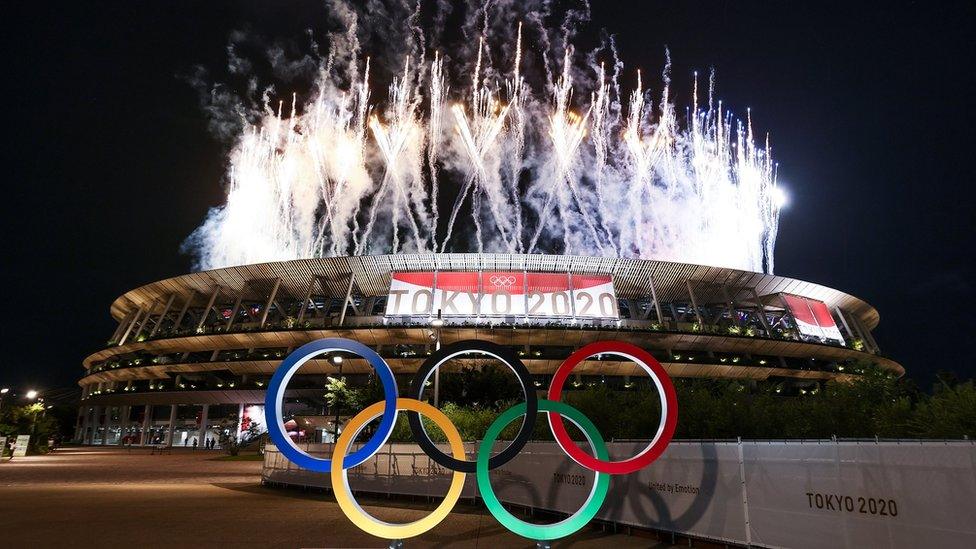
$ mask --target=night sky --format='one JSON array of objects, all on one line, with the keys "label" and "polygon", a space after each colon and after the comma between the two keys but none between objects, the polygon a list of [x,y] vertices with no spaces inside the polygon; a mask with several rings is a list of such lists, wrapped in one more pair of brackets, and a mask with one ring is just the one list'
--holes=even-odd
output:
[{"label": "night sky", "polygon": [[[976,332],[974,293],[974,164],[974,2],[799,3],[697,2],[675,1],[594,2],[592,27],[616,33],[626,65],[659,75],[666,46],[671,52],[678,105],[688,104],[692,71],[717,70],[718,96],[742,115],[751,106],[757,132],[770,132],[782,184],[792,199],[782,217],[775,273],[835,287],[869,301],[882,313],[875,335],[884,352],[905,365],[909,376],[926,387],[940,368],[968,378],[976,374],[969,347]],[[118,295],[142,284],[188,272],[193,259],[179,252],[180,244],[223,197],[222,183],[226,146],[210,135],[196,92],[183,77],[199,65],[216,70],[224,68],[229,34],[238,28],[302,45],[304,28],[321,28],[324,1],[182,2],[16,3],[4,9],[4,116],[10,120],[3,148],[3,286],[5,307],[0,386],[46,389],[75,386],[84,356],[100,348],[115,328],[107,308]]]}]

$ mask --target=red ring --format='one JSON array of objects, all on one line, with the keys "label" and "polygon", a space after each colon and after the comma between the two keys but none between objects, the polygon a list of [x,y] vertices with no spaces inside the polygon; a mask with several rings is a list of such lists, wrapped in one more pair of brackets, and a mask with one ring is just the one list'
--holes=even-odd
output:
[{"label": "red ring", "polygon": [[677,421],[677,400],[673,384],[661,364],[651,354],[636,346],[622,341],[600,341],[586,345],[571,355],[556,371],[548,392],[548,400],[560,401],[564,383],[573,369],[581,362],[592,356],[599,354],[613,354],[629,358],[645,367],[663,390],[662,415],[663,428],[650,445],[634,457],[620,461],[604,461],[591,456],[585,452],[571,439],[559,414],[555,412],[547,412],[550,425],[556,441],[565,453],[581,465],[595,471],[610,474],[628,474],[644,468],[658,458],[668,446],[674,433]]}]

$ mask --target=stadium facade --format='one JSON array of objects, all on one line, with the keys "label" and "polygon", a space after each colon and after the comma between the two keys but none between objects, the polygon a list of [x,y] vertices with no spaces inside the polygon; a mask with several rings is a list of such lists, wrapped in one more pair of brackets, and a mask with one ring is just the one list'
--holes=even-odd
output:
[{"label": "stadium facade", "polygon": [[[237,431],[252,422],[262,424],[266,384],[283,357],[299,345],[323,337],[348,337],[372,347],[390,363],[403,387],[435,346],[465,339],[485,339],[513,348],[543,388],[562,360],[585,343],[603,339],[625,340],[650,351],[672,376],[780,381],[785,392],[813,390],[828,379],[848,379],[869,362],[901,376],[903,367],[882,355],[871,333],[879,321],[878,312],[864,301],[835,289],[791,278],[725,268],[647,260],[555,255],[474,254],[400,254],[394,255],[319,258],[233,267],[169,278],[131,290],[113,301],[110,313],[119,324],[103,348],[85,358],[76,439],[87,444],[201,445],[229,424],[222,419],[237,416]],[[295,430],[315,441],[325,441],[332,433],[322,402],[327,375],[368,376],[372,370],[356,356],[324,356],[306,363],[286,391],[286,405],[297,420]],[[578,367],[573,388],[597,382],[628,388],[644,374],[634,363],[597,356]]]}]

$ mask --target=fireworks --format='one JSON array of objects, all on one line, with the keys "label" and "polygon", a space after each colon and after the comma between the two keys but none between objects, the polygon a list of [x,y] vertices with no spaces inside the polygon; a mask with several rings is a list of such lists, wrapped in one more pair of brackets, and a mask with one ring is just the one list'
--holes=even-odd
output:
[{"label": "fireworks", "polygon": [[502,190],[500,180],[487,164],[499,156],[499,137],[504,127],[509,106],[501,106],[489,88],[481,84],[480,77],[484,42],[483,38],[479,43],[477,60],[475,66],[470,106],[472,113],[470,121],[462,105],[458,104],[451,107],[459,142],[469,164],[465,182],[452,210],[445,237],[440,250],[445,251],[450,241],[458,214],[469,191],[472,195],[471,200],[474,213],[472,219],[475,229],[475,240],[478,252],[484,251],[480,214],[482,207],[486,203],[498,233],[498,237],[505,247],[512,248],[507,235],[512,232],[510,225],[510,216],[503,214],[499,207],[507,201]]},{"label": "fireworks", "polygon": [[[518,24],[510,59],[500,70],[490,65],[491,37],[483,32],[470,65],[456,72],[472,75],[451,93],[443,54],[404,56],[384,101],[372,102],[368,61],[345,42],[344,65],[333,51],[316,87],[318,92],[303,105],[294,97],[287,117],[281,105],[245,130],[230,153],[227,203],[214,211],[192,237],[201,268],[329,255],[438,251],[518,253],[572,253],[681,261],[771,272],[782,192],[778,189],[768,141],[757,145],[749,117],[744,124],[733,118],[714,97],[710,78],[707,105],[699,106],[697,75],[691,109],[681,118],[669,96],[670,66],[665,67],[663,90],[652,96],[638,71],[627,102],[620,97],[619,66],[608,80],[603,66],[573,65],[574,52],[567,43],[562,49],[560,73],[542,90],[532,90],[525,80],[522,25]],[[442,197],[454,197],[452,209],[440,212]],[[456,53],[450,63],[465,65]]]}]

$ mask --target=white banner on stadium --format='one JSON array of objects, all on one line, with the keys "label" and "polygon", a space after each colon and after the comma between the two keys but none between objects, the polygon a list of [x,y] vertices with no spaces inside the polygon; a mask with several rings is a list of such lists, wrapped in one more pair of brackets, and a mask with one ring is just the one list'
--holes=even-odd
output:
[{"label": "white banner on stadium", "polygon": [[[624,524],[755,546],[803,548],[808,547],[976,547],[976,447],[973,443],[905,442],[857,443],[851,442],[811,441],[720,443],[673,442],[662,457],[636,474],[612,476],[610,491],[597,518]],[[576,512],[588,494],[595,474],[572,461],[553,443],[529,443],[515,459],[491,473],[492,485],[501,502],[568,513]],[[447,490],[451,473],[430,460],[415,444],[386,445],[375,457],[349,472],[350,485],[359,492],[439,496]],[[262,476],[268,481],[328,488],[329,476],[298,469],[269,445]],[[607,445],[614,460],[628,457],[640,449],[641,444],[611,443]],[[463,497],[478,495],[474,475],[467,475]],[[469,460],[474,458],[475,445],[465,444]]]},{"label": "white banner on stadium", "polygon": [[428,271],[424,272],[392,272],[385,314],[389,316],[433,316],[440,312],[442,316],[489,316],[603,318],[615,319],[619,317],[615,292],[611,276],[598,274],[540,273],[512,271],[459,272]]}]

